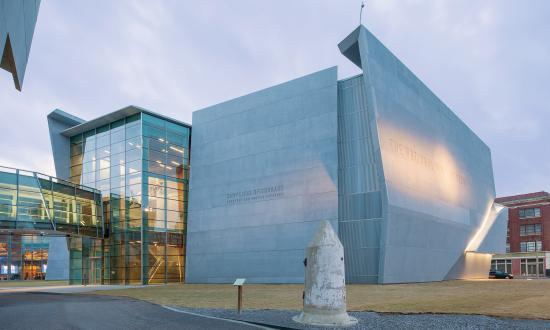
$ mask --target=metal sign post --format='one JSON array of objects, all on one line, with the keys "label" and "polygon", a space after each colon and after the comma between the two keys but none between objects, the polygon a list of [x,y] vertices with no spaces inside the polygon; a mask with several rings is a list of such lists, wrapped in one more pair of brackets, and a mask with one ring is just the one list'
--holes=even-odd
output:
[{"label": "metal sign post", "polygon": [[238,287],[238,292],[237,309],[237,313],[240,314],[242,309],[242,287],[246,280],[247,279],[242,278],[240,279],[236,279],[233,285]]}]

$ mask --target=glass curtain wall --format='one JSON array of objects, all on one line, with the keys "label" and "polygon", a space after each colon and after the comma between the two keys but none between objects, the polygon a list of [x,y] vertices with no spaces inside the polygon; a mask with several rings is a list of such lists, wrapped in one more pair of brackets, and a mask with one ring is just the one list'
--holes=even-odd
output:
[{"label": "glass curtain wall", "polygon": [[63,180],[38,173],[8,168],[0,167],[0,228],[5,229],[57,231],[97,237],[103,237],[103,221],[101,213],[100,196],[99,192],[88,187],[78,186]]},{"label": "glass curtain wall", "polygon": [[189,146],[190,128],[144,113],[140,113],[111,123],[71,138],[71,181],[97,188],[102,192],[108,237],[103,244],[105,257],[103,274],[105,283],[120,284],[140,284],[174,282],[184,281],[185,230],[189,168]]},{"label": "glass curtain wall", "polygon": [[98,238],[103,237],[104,229],[101,207],[100,192],[94,189],[74,184],[63,180],[38,173],[4,167],[0,167],[0,228],[6,234],[0,235],[0,280],[27,280],[44,279],[47,271],[49,240],[48,235],[84,236]]},{"label": "glass curtain wall", "polygon": [[104,266],[103,240],[84,236],[77,237],[71,237],[69,247],[70,268],[69,269],[69,284],[81,284],[86,285],[103,284],[105,283],[103,274]]},{"label": "glass curtain wall", "polygon": [[147,283],[184,282],[185,250],[185,234],[187,213],[189,168],[189,128],[155,117],[143,113],[143,199],[144,211],[143,215],[144,273]]},{"label": "glass curtain wall", "polygon": [[46,275],[48,256],[49,238],[40,236],[36,236],[22,236],[22,275],[24,280],[44,280]]}]

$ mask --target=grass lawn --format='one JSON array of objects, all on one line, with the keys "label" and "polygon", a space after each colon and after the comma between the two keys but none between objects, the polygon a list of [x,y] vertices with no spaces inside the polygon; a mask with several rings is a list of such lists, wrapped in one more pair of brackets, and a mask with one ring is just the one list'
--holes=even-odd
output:
[{"label": "grass lawn", "polygon": [[[550,280],[496,280],[452,281],[412,284],[378,285],[347,285],[348,303],[348,311],[367,311],[409,313],[447,313],[480,314],[505,317],[550,319]],[[172,305],[188,307],[221,308],[235,308],[237,289],[231,285],[174,284],[163,286],[155,286],[108,291],[96,291],[97,294],[132,297],[164,305]],[[303,285],[257,285],[252,284],[243,286],[243,304],[246,309],[288,309],[301,310]]]},{"label": "grass lawn", "polygon": [[26,287],[47,286],[59,286],[68,285],[68,281],[56,281],[34,280],[27,280],[25,281],[20,280],[16,281],[0,281],[0,287]]}]

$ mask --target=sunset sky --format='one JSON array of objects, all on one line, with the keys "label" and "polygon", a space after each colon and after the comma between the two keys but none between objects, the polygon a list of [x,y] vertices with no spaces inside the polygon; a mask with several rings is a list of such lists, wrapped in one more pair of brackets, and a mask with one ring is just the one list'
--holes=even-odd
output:
[{"label": "sunset sky", "polygon": [[[0,133],[0,164],[55,174],[45,116],[56,107],[84,119],[91,119],[132,104],[190,123],[193,111],[322,69],[337,65],[340,79],[359,73],[358,69],[339,53],[337,44],[358,25],[360,1],[350,0],[315,1],[297,0],[202,1],[98,0],[91,1],[45,0],[41,5],[22,92],[17,91],[8,72],[0,71],[0,117],[2,121]],[[369,0],[363,20],[364,24],[473,130],[491,148],[498,196],[550,189],[550,19],[550,0],[519,1],[507,0]]]}]

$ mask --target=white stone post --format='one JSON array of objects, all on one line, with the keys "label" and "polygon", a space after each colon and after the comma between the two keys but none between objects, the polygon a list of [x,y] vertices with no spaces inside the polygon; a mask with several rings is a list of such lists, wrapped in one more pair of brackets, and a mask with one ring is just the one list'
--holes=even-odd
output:
[{"label": "white stone post", "polygon": [[305,286],[303,312],[299,315],[295,316],[293,320],[300,323],[322,326],[345,326],[357,324],[357,319],[349,316],[346,309],[346,297],[345,278],[344,255],[343,247],[332,227],[328,221],[323,220],[313,238],[307,248],[307,258],[305,262]]}]

